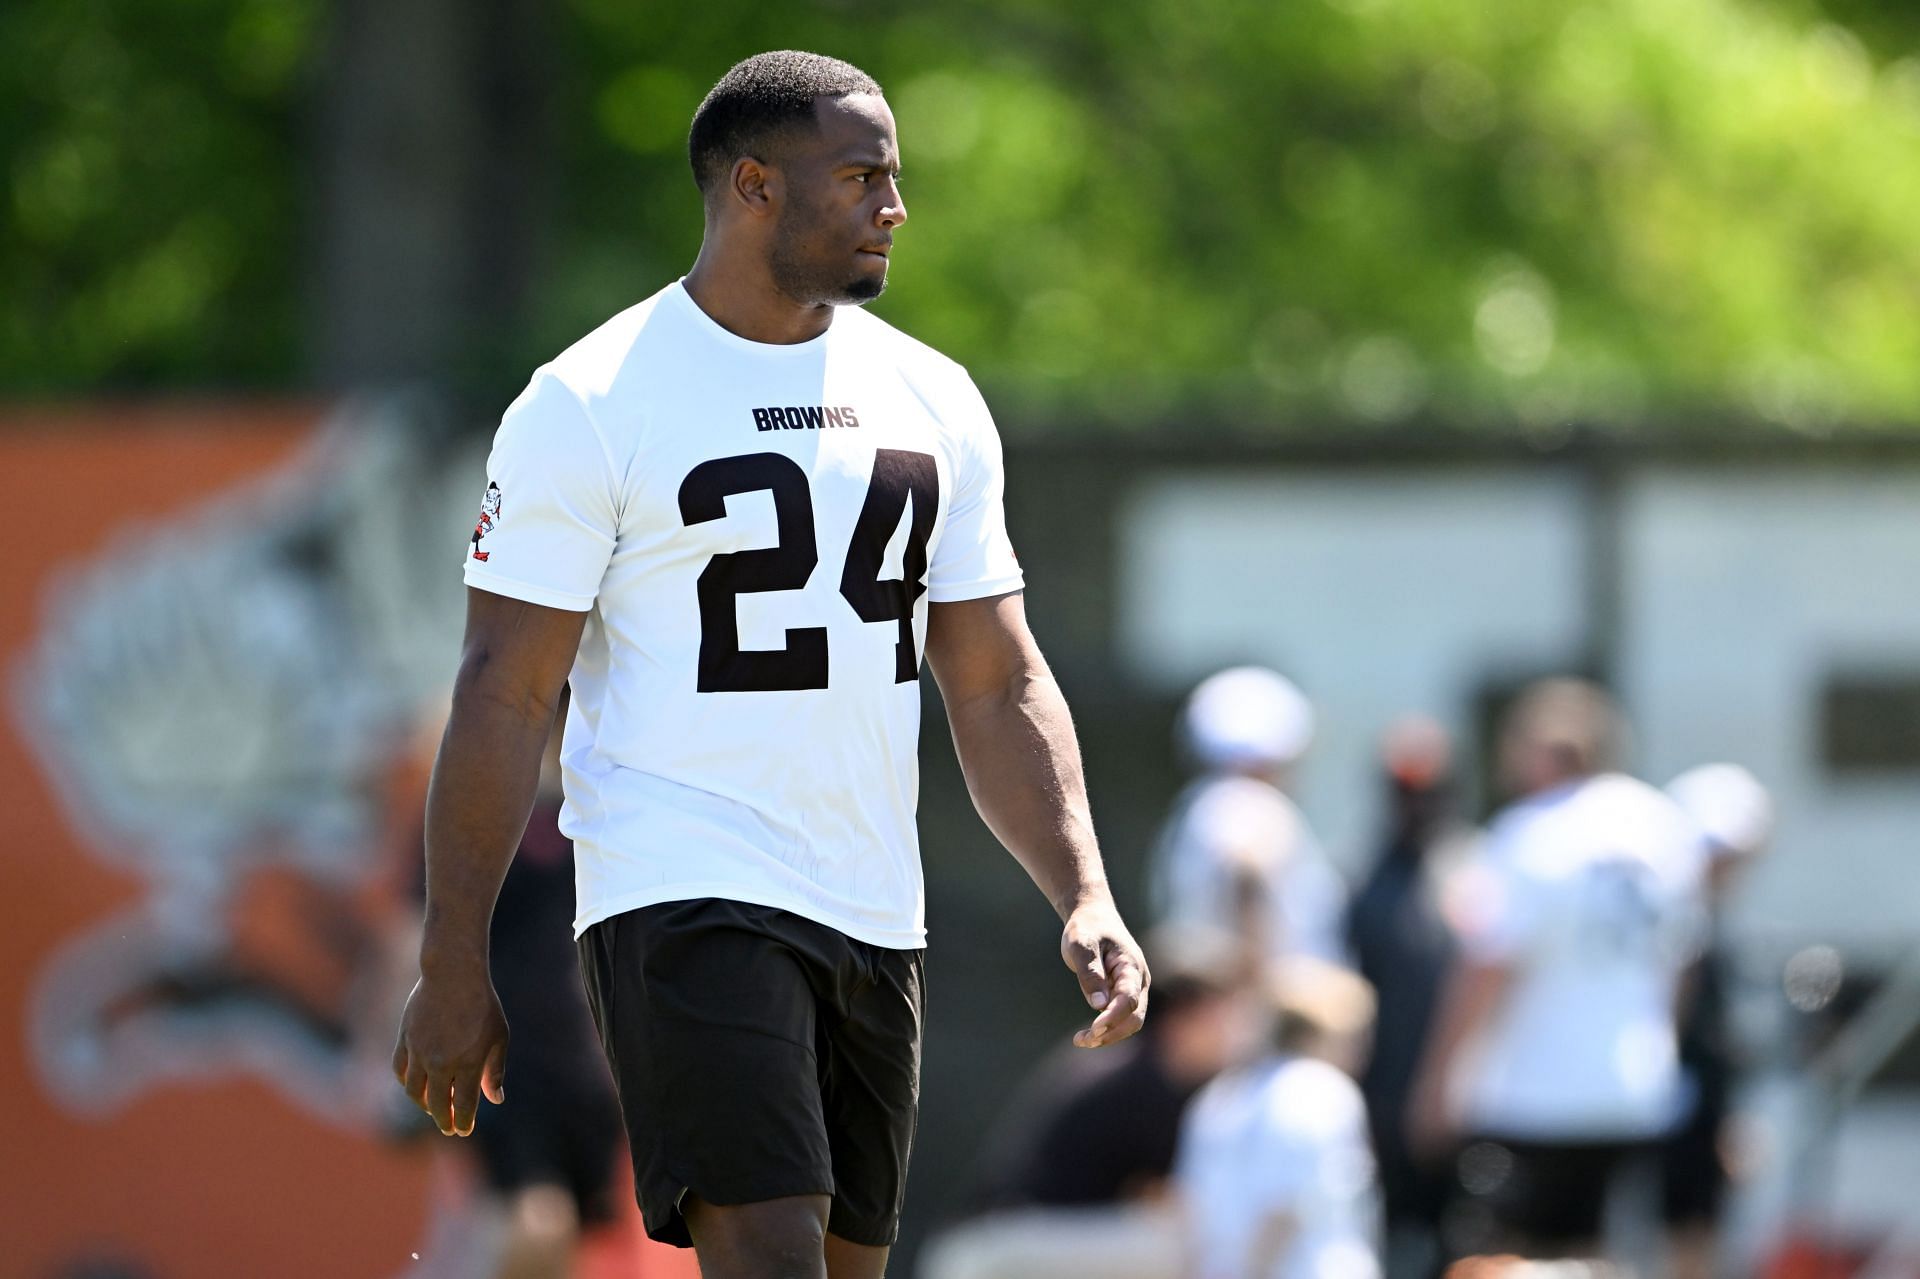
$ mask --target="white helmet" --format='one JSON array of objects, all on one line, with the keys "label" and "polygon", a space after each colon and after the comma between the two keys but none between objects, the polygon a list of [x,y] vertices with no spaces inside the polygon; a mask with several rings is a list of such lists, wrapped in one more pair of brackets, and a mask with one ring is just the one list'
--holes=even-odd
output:
[{"label": "white helmet", "polygon": [[1311,704],[1293,683],[1270,669],[1247,666],[1227,669],[1208,678],[1196,687],[1184,707],[1180,728],[1184,744],[1202,767],[1211,770],[1270,767],[1291,764],[1304,754],[1315,728]]},{"label": "white helmet", "polygon": [[1772,804],[1765,789],[1748,770],[1728,762],[1698,766],[1675,778],[1665,789],[1710,840],[1715,858],[1752,856],[1763,849],[1771,836],[1773,824]]}]

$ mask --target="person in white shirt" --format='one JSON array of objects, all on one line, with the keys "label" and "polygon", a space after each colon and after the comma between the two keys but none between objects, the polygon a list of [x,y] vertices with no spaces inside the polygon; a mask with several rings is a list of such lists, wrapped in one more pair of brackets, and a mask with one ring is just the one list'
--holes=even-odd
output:
[{"label": "person in white shirt", "polygon": [[1226,1072],[1201,1090],[1184,1119],[1176,1175],[1191,1279],[1379,1279],[1379,1197],[1364,1103],[1352,1073],[1363,1056],[1374,1013],[1373,995],[1366,983],[1346,970],[1305,955],[1281,960],[1266,985],[1276,1020],[1271,1050],[1245,1066]]},{"label": "person in white shirt", "polygon": [[883,290],[896,231],[906,222],[894,120],[877,83],[847,62],[789,50],[750,57],[723,76],[694,116],[688,149],[705,208],[704,243],[690,273],[591,332],[539,370],[507,412],[494,442],[481,518],[463,547],[469,612],[460,673],[428,800],[426,917],[420,970],[392,1062],[405,1091],[447,1133],[471,1131],[478,1092],[501,1101],[508,1031],[487,976],[487,918],[531,801],[543,737],[564,683],[573,689],[564,737],[565,831],[577,848],[577,940],[595,1019],[621,1096],[642,1213],[654,1238],[695,1249],[705,1278],[881,1275],[897,1229],[919,1096],[924,918],[915,822],[921,657],[934,671],[975,805],[1062,917],[1061,953],[1096,1015],[1075,1041],[1094,1048],[1126,1038],[1143,1024],[1149,974],[1106,886],[1067,707],[1024,622],[1021,572],[1003,524],[1001,449],[986,406],[963,368],[859,309]]},{"label": "person in white shirt", "polygon": [[[981,1144],[977,1203],[981,1211],[934,1236],[918,1252],[918,1279],[1034,1279],[1084,1270],[1096,1255],[1101,1279],[1183,1279],[1183,1256],[1170,1185],[1184,1117],[1196,1092],[1224,1068],[1244,1061],[1265,1019],[1236,976],[1236,947],[1230,937],[1162,930],[1145,938],[1154,973],[1154,1018],[1142,1033],[1110,1053],[1090,1054],[1064,1048],[1038,1063]],[[964,1197],[948,1194],[949,1209]]]},{"label": "person in white shirt", "polygon": [[1519,698],[1503,727],[1499,764],[1510,790],[1522,796],[1494,818],[1481,860],[1457,900],[1461,955],[1423,1066],[1410,1117],[1417,1143],[1430,1152],[1459,1149],[1459,1176],[1468,1201],[1454,1219],[1456,1252],[1514,1251],[1534,1257],[1591,1256],[1598,1250],[1604,1208],[1615,1173],[1673,1129],[1682,1103],[1675,1026],[1679,980],[1698,944],[1701,859],[1699,837],[1684,813],[1661,791],[1612,770],[1622,730],[1605,694],[1582,681],[1554,680],[1535,685]]},{"label": "person in white shirt", "polygon": [[1343,930],[1348,888],[1282,784],[1311,741],[1314,723],[1311,704],[1293,683],[1272,670],[1248,666],[1220,671],[1197,686],[1182,709],[1178,730],[1182,750],[1201,772],[1180,794],[1160,836],[1151,867],[1151,891],[1158,921],[1178,928],[1222,930],[1241,937],[1261,964],[1298,953],[1345,964]]}]

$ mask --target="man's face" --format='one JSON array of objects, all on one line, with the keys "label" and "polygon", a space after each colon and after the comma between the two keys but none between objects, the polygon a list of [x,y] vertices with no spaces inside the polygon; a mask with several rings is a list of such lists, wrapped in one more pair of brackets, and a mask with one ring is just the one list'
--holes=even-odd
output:
[{"label": "man's face", "polygon": [[801,130],[784,147],[778,167],[784,179],[784,197],[775,227],[770,262],[776,288],[793,300],[807,306],[865,303],[879,296],[885,286],[893,230],[907,219],[898,187],[899,153],[893,117],[883,97],[861,93],[817,101],[818,133]]}]

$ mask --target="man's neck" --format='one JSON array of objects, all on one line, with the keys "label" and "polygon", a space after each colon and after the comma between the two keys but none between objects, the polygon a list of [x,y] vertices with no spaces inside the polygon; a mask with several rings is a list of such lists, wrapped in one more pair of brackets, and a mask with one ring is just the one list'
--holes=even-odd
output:
[{"label": "man's neck", "polygon": [[809,306],[793,302],[775,288],[765,265],[741,253],[717,251],[706,243],[684,282],[689,296],[711,320],[735,335],[759,343],[787,345],[808,341],[825,332],[832,322],[834,309],[831,305]]}]

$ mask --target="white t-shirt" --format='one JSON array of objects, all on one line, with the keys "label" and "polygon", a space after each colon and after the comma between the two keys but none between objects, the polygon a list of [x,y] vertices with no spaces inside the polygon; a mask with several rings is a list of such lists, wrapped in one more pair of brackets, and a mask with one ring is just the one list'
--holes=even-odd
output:
[{"label": "white t-shirt", "polygon": [[1284,793],[1264,780],[1237,774],[1203,776],[1188,786],[1179,797],[1156,848],[1151,888],[1161,922],[1237,934],[1244,918],[1239,897],[1245,882],[1258,894],[1252,916],[1275,958],[1302,953],[1340,965],[1347,962],[1342,932],[1347,898],[1347,885],[1321,849],[1302,813]]},{"label": "white t-shirt", "polygon": [[1676,1121],[1681,1101],[1675,1025],[1675,999],[1680,976],[1698,942],[1702,857],[1700,837],[1677,806],[1660,791],[1624,775],[1606,775],[1576,782],[1516,803],[1493,821],[1481,863],[1471,869],[1460,897],[1463,954],[1471,961],[1509,968],[1513,983],[1456,1086],[1464,1089],[1466,1126],[1477,1134],[1538,1141],[1633,1140],[1659,1136]]},{"label": "white t-shirt", "polygon": [[[1215,1078],[1195,1097],[1183,1121],[1175,1177],[1195,1253],[1192,1273],[1200,1279],[1376,1279],[1380,1272],[1377,1254],[1378,1206],[1363,1098],[1354,1082],[1332,1065],[1313,1059],[1277,1058]],[[1270,1271],[1255,1272],[1251,1254],[1268,1222],[1279,1212],[1291,1218],[1291,1239]]]},{"label": "white t-shirt", "polygon": [[916,823],[919,682],[928,604],[1013,592],[1023,581],[1003,525],[1001,448],[987,408],[963,368],[858,308],[840,307],[825,334],[794,346],[755,343],[720,328],[677,282],[605,323],[540,370],[503,417],[488,464],[489,487],[466,556],[465,581],[493,593],[589,614],[570,680],[573,696],[562,749],[566,796],[561,828],[576,842],[577,934],[610,915],[661,902],[711,896],[784,908],[876,945],[914,949],[925,941]]}]

